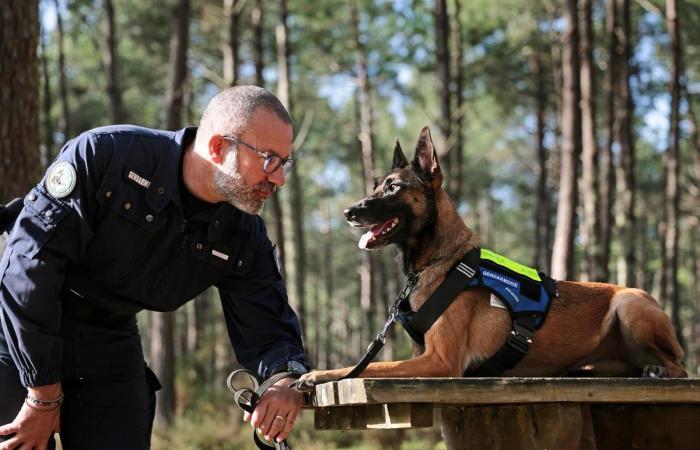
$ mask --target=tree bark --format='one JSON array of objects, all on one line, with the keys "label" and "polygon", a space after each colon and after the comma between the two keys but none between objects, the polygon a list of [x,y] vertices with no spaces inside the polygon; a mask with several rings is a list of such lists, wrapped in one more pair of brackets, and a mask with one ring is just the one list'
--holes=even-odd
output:
[{"label": "tree bark", "polygon": [[150,365],[158,377],[163,388],[157,392],[156,424],[167,428],[173,423],[175,412],[175,375],[174,371],[175,361],[174,341],[173,330],[174,313],[166,313],[152,312],[151,317]]},{"label": "tree bark", "polygon": [[537,187],[535,221],[535,231],[534,266],[549,272],[548,240],[550,219],[549,215],[550,203],[547,183],[547,150],[544,143],[545,135],[547,95],[544,75],[542,71],[541,55],[537,52],[533,52],[530,59],[535,85],[536,135],[537,161]]},{"label": "tree bark", "polygon": [[224,48],[223,56],[224,80],[231,86],[237,85],[239,78],[239,68],[240,64],[239,53],[240,40],[239,37],[241,33],[240,24],[240,20],[243,8],[247,0],[224,0],[224,14],[228,21],[228,29],[227,44]]},{"label": "tree bark", "polygon": [[190,5],[190,0],[178,0],[173,10],[173,21],[174,27],[171,34],[170,45],[170,66],[169,82],[166,97],[167,110],[166,111],[166,128],[169,130],[175,130],[182,127],[183,108],[186,92],[187,72],[187,57],[189,41]]},{"label": "tree bark", "polygon": [[[294,279],[292,303],[295,307],[302,325],[302,335],[306,337],[306,312],[304,294],[304,289],[306,274],[306,266],[305,243],[303,224],[303,187],[300,173],[301,165],[297,165],[289,174],[289,187],[291,202],[290,216],[292,225],[292,243],[294,266]],[[287,16],[288,18],[287,0],[279,0],[279,18],[276,28],[277,58],[278,74],[278,98],[294,118],[291,94],[289,74],[289,60],[291,53],[291,47],[288,39]]]},{"label": "tree bark", "polygon": [[562,149],[561,166],[555,235],[552,258],[552,277],[563,280],[573,276],[573,265],[574,261],[573,248],[575,229],[575,218],[577,198],[576,182],[581,144],[580,115],[580,78],[579,39],[576,0],[567,0],[565,11],[566,26],[564,42],[562,63],[563,85],[562,108]]},{"label": "tree bark", "polygon": [[450,64],[453,71],[452,79],[454,87],[454,94],[453,92],[455,110],[454,119],[454,127],[451,131],[453,138],[450,147],[453,154],[451,167],[452,171],[449,175],[449,191],[455,204],[458,205],[462,196],[463,182],[462,169],[464,154],[464,143],[463,128],[465,111],[463,91],[464,79],[463,74],[464,70],[463,57],[461,11],[461,0],[453,0],[454,11],[450,17],[451,29],[451,60]]},{"label": "tree bark", "polygon": [[5,0],[0,17],[0,109],[2,113],[0,117],[0,202],[8,201],[17,196],[24,196],[37,181],[40,173],[39,130],[39,75],[37,51],[39,36],[39,13],[38,0]]},{"label": "tree bark", "polygon": [[103,0],[104,15],[103,20],[103,30],[105,42],[105,48],[102,53],[104,66],[107,80],[107,90],[109,101],[108,113],[111,123],[122,123],[123,117],[121,90],[119,76],[119,67],[118,44],[117,34],[115,20],[115,14],[112,0]]},{"label": "tree bark", "polygon": [[40,156],[41,166],[44,171],[52,159],[54,151],[53,128],[51,117],[51,110],[52,100],[50,78],[50,72],[48,68],[48,62],[46,46],[46,35],[43,26],[40,33],[40,49],[42,74],[42,88],[43,88],[41,121],[43,146]]},{"label": "tree bark", "polygon": [[56,11],[56,23],[57,37],[58,57],[59,71],[58,69],[59,83],[59,91],[61,110],[61,114],[59,118],[59,127],[63,136],[63,143],[71,138],[70,114],[69,101],[67,89],[67,83],[65,69],[64,34],[63,25],[63,20],[58,0],[54,0],[54,4]]},{"label": "tree bark", "polygon": [[256,79],[256,85],[260,87],[264,87],[264,78],[263,74],[264,62],[263,25],[263,15],[262,0],[256,0],[251,10],[251,22],[253,26],[254,43],[253,48],[253,58],[255,66]]},{"label": "tree bark", "polygon": [[617,54],[618,41],[617,34],[618,25],[616,0],[608,0],[606,15],[606,34],[608,42],[608,64],[606,78],[606,144],[605,149],[601,156],[601,168],[600,225],[600,251],[597,265],[599,269],[598,281],[610,281],[610,253],[613,230],[615,226],[613,210],[615,200],[616,182],[613,149],[615,141],[616,116],[615,109],[616,90],[619,68]]},{"label": "tree bark", "polygon": [[[354,38],[357,76],[357,109],[358,140],[360,144],[360,153],[362,165],[365,195],[369,196],[374,191],[373,136],[371,93],[371,87],[367,70],[367,58],[360,34],[359,21],[356,0],[350,1],[352,30]],[[360,307],[364,317],[361,322],[362,328],[361,336],[363,341],[368,340],[373,330],[373,308],[375,304],[374,274],[376,260],[370,252],[362,252],[360,274]]]},{"label": "tree bark", "polygon": [[453,174],[452,169],[454,155],[451,150],[451,125],[452,121],[451,114],[450,71],[449,56],[448,35],[449,25],[446,0],[435,0],[433,13],[436,44],[436,81],[440,102],[440,116],[438,120],[439,128],[441,132],[441,140],[437,148],[442,148],[441,153],[443,165],[443,170],[448,176]]},{"label": "tree bark", "polygon": [[620,97],[620,106],[618,110],[618,132],[620,148],[620,156],[617,179],[621,181],[618,192],[618,207],[617,222],[621,253],[618,259],[617,283],[621,285],[632,286],[636,285],[635,274],[636,257],[635,246],[635,231],[636,227],[635,212],[636,195],[635,176],[635,146],[633,134],[634,104],[630,88],[631,71],[630,64],[632,54],[630,12],[630,0],[618,0],[621,13],[622,27],[618,29],[619,43],[618,61],[620,62],[620,70],[618,82],[618,90]]},{"label": "tree bark", "polygon": [[680,297],[678,276],[679,262],[678,250],[679,234],[680,191],[679,186],[680,164],[680,104],[682,89],[681,82],[683,71],[683,63],[680,26],[676,0],[666,0],[666,14],[667,28],[670,40],[671,62],[669,87],[671,98],[669,124],[668,147],[665,156],[665,197],[664,220],[665,224],[663,237],[664,255],[663,265],[662,290],[665,294],[664,299],[671,302],[671,316],[679,342],[684,343],[680,313]]},{"label": "tree bark", "polygon": [[596,269],[599,228],[599,180],[598,147],[596,131],[596,113],[595,102],[596,94],[595,71],[593,58],[594,38],[592,15],[592,0],[581,0],[581,22],[582,28],[581,51],[581,102],[582,152],[581,195],[583,207],[583,213],[580,236],[580,242],[582,250],[581,280],[588,281],[597,279]]}]

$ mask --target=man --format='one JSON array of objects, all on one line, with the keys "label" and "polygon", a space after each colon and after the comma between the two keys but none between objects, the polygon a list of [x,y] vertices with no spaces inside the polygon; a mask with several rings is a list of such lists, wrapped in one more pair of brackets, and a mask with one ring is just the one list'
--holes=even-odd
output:
[{"label": "man", "polygon": [[[148,449],[158,381],[145,365],[134,314],[140,310],[173,311],[212,285],[218,287],[230,338],[238,361],[263,379],[279,371],[303,373],[309,370],[297,318],[290,307],[275,255],[259,213],[265,200],[285,182],[285,171],[291,168],[292,126],[288,112],[272,94],[258,87],[244,86],[226,89],[210,101],[198,127],[169,132],[130,126],[113,126],[92,130],[67,143],[42,180],[24,199],[24,206],[12,227],[0,267],[0,449],[45,449],[54,432],[60,430],[63,449]],[[265,392],[252,417],[244,417],[269,438],[284,439],[290,431],[303,401],[300,393],[287,387],[293,380],[286,377]]]}]

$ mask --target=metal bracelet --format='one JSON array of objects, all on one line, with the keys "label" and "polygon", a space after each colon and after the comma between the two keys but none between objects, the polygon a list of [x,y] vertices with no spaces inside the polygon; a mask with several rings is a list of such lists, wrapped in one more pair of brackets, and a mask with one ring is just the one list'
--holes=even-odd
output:
[{"label": "metal bracelet", "polygon": [[63,392],[58,399],[52,400],[45,400],[37,399],[32,397],[28,394],[26,397],[26,401],[36,406],[42,406],[61,405],[64,398]]}]

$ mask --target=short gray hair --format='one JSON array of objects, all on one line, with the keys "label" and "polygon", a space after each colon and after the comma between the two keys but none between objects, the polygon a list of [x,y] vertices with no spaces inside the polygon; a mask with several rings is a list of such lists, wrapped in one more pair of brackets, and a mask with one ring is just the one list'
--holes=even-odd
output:
[{"label": "short gray hair", "polygon": [[216,95],[208,104],[201,118],[197,135],[198,139],[207,139],[214,134],[227,135],[238,135],[243,131],[255,112],[260,108],[266,109],[280,118],[284,123],[292,125],[291,117],[282,103],[270,92],[260,87],[249,85],[245,85],[228,88]]}]

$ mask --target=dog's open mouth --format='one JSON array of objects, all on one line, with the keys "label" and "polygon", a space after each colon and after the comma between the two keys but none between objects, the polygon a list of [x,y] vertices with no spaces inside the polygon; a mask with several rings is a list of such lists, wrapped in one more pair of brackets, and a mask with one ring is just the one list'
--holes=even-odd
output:
[{"label": "dog's open mouth", "polygon": [[392,233],[400,222],[397,216],[383,223],[372,225],[367,233],[363,234],[358,245],[360,249],[370,249],[374,248],[382,242],[387,237]]}]

